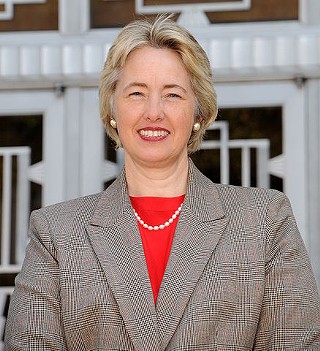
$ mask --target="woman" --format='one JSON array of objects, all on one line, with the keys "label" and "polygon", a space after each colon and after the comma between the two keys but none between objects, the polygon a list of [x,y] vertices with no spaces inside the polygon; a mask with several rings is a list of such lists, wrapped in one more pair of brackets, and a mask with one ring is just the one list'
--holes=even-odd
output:
[{"label": "woman", "polygon": [[209,62],[205,53],[191,34],[166,17],[160,17],[155,22],[135,21],[122,30],[109,52],[100,80],[100,99],[101,115],[109,135],[124,150],[125,164],[123,172],[109,188],[101,193],[35,211],[31,218],[31,239],[22,270],[18,277],[10,308],[5,341],[8,350],[233,350],[320,350],[320,311],[318,294],[306,251],[297,229],[287,197],[277,191],[237,187],[214,184],[198,171],[187,156],[198,148],[205,130],[216,117],[217,109]]}]

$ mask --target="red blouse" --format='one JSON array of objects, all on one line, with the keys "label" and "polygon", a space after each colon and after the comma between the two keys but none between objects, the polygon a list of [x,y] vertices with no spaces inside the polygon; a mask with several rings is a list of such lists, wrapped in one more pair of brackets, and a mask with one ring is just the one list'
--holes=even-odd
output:
[{"label": "red blouse", "polygon": [[[162,230],[153,230],[151,231],[145,228],[138,222],[141,237],[153,294],[155,304],[169,257],[175,230],[178,220],[178,216],[169,226]],[[171,198],[153,197],[130,197],[133,208],[144,222],[152,226],[163,224],[171,217],[182,203],[184,199],[185,195]]]}]

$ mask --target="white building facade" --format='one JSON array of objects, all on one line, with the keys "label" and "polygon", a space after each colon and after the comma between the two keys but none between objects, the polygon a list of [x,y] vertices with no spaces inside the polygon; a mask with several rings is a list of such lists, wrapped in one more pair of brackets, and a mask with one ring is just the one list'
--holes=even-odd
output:
[{"label": "white building facade", "polygon": [[[31,209],[101,191],[120,171],[122,164],[122,152],[112,152],[106,141],[102,125],[99,119],[97,86],[100,71],[109,48],[119,29],[115,28],[90,29],[90,0],[59,0],[58,5],[58,29],[53,31],[38,31],[0,32],[0,130],[1,189],[0,316],[0,335],[4,327],[6,306],[12,289],[13,278],[20,268],[27,239],[28,220]],[[319,286],[320,282],[320,2],[316,0],[299,0],[299,18],[289,21],[247,22],[243,23],[210,23],[204,11],[208,10],[209,2],[202,6],[199,2],[183,7],[158,6],[152,7],[136,0],[136,12],[182,12],[178,20],[190,30],[205,48],[212,63],[220,110],[276,108],[280,111],[281,130],[275,130],[281,137],[281,152],[272,157],[269,138],[234,139],[230,136],[228,122],[219,119],[213,127],[218,134],[218,138],[205,140],[202,147],[205,152],[218,151],[220,182],[231,182],[230,150],[238,149],[241,160],[241,184],[247,186],[253,185],[270,187],[270,176],[281,179],[283,191],[289,196],[302,235],[310,255]],[[233,1],[210,3],[210,11],[241,11],[252,6],[251,0]],[[0,14],[0,23],[15,16],[15,5],[23,4],[45,3],[45,0],[0,1],[4,9]],[[255,158],[256,183],[252,185],[252,158]],[[10,136],[25,134],[24,139],[15,144]],[[25,131],[30,129],[35,130],[31,137]],[[272,125],[274,120],[266,121]]]}]

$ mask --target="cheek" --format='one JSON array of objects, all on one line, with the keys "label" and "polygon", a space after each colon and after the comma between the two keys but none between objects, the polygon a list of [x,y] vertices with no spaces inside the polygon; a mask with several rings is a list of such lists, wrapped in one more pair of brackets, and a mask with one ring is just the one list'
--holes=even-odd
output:
[{"label": "cheek", "polygon": [[193,109],[192,110],[188,108],[186,110],[179,114],[179,122],[177,123],[178,127],[179,128],[180,128],[186,133],[191,133],[192,131],[193,126],[195,122],[196,117]]},{"label": "cheek", "polygon": [[124,131],[127,129],[130,124],[131,117],[130,110],[125,108],[123,105],[119,105],[115,104],[114,106],[113,113],[114,111],[113,118],[116,120],[117,124],[118,133],[119,135]]},{"label": "cheek", "polygon": [[176,134],[177,132],[180,136],[182,140],[183,139],[186,141],[188,141],[192,133],[193,125],[194,124],[193,119],[191,122],[189,118],[188,120],[184,120],[180,122],[182,123],[177,123],[176,130]]},{"label": "cheek", "polygon": [[142,108],[141,103],[129,101],[123,100],[125,101],[120,101],[115,103],[114,105],[114,109],[115,115],[118,119],[123,118],[121,119],[125,118],[127,122],[128,119],[134,120],[139,114],[140,116]]}]

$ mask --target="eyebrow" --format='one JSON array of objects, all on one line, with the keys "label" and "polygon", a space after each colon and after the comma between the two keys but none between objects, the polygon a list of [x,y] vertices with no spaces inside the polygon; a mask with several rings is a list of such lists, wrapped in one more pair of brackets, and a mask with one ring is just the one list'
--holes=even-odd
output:
[{"label": "eyebrow", "polygon": [[132,87],[145,87],[146,89],[147,85],[145,83],[133,82],[131,83],[130,83],[123,88],[126,90]]},{"label": "eyebrow", "polygon": [[[140,87],[147,88],[147,84],[139,82],[132,82],[127,85],[126,85],[124,89],[126,90],[133,87]],[[185,93],[187,93],[187,90],[181,86],[177,84],[166,84],[164,87],[164,89],[170,89],[175,88],[181,90]]]},{"label": "eyebrow", "polygon": [[164,88],[167,89],[176,88],[181,90],[185,93],[187,94],[187,90],[181,86],[177,84],[168,84],[167,86],[166,84]]}]

